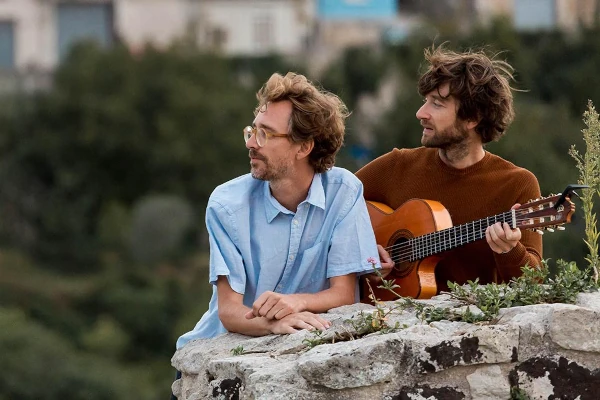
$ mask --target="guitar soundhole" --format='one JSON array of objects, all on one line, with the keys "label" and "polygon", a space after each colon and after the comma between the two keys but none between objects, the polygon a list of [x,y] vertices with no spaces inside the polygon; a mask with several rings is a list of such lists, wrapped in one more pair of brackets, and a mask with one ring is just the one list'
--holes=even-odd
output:
[{"label": "guitar soundhole", "polygon": [[390,243],[387,247],[391,257],[395,262],[393,274],[396,277],[400,278],[409,275],[415,264],[410,262],[410,250],[408,240],[413,237],[409,230],[398,230],[390,239]]}]

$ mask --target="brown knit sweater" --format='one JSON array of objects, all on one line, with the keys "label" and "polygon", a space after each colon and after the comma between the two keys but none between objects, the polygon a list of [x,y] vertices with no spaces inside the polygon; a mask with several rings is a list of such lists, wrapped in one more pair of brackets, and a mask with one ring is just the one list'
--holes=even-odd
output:
[{"label": "brown knit sweater", "polygon": [[[538,181],[532,173],[486,151],[484,158],[472,166],[462,169],[457,169],[447,166],[439,157],[438,150],[421,147],[414,149],[396,149],[372,161],[356,173],[364,185],[364,195],[366,200],[381,202],[395,209],[409,199],[418,198],[438,201],[448,210],[455,226],[508,211],[516,203],[526,203],[541,196]],[[447,290],[447,280],[462,283],[479,278],[480,283],[505,282],[522,274],[521,267],[525,265],[539,266],[542,255],[542,240],[540,234],[522,229],[522,240],[513,250],[505,254],[497,254],[491,250],[485,239],[480,240],[446,252],[436,268],[436,280],[439,290]]]}]

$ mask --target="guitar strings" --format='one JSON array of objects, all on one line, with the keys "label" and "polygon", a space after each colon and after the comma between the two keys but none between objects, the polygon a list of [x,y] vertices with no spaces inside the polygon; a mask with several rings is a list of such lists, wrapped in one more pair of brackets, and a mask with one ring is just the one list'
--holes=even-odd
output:
[{"label": "guitar strings", "polygon": [[[459,225],[422,235],[388,247],[384,249],[393,254],[392,259],[393,263],[412,261],[447,250],[446,248],[438,250],[436,249],[444,244],[432,240],[436,236],[444,236],[447,232],[449,237],[453,231],[458,231],[459,236],[466,228],[466,235],[461,237],[460,242],[457,246],[457,237],[454,238],[454,246],[450,245],[450,247],[457,247],[485,237],[485,229],[490,226],[497,222],[507,222],[506,219],[512,216],[512,212],[510,211],[498,215]],[[522,218],[523,215],[530,214],[529,210],[515,210],[515,221],[517,223],[530,220],[530,217]],[[424,245],[419,247],[416,253],[425,254],[421,257],[415,257],[411,260],[414,253],[413,248],[413,244],[417,241],[424,242]],[[477,232],[474,227],[479,221],[480,228]],[[469,225],[473,225],[473,229],[470,233],[469,229]],[[484,229],[480,229],[485,225],[482,225],[483,221],[487,224]],[[489,218],[495,219],[490,225]],[[449,243],[452,243],[452,239],[450,239]],[[434,251],[429,253],[432,249]]]}]

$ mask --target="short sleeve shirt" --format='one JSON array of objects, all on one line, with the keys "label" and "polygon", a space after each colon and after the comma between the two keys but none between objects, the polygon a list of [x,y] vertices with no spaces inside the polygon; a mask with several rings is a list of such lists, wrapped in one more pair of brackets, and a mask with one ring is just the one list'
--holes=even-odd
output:
[{"label": "short sleeve shirt", "polygon": [[227,276],[231,289],[243,295],[243,303],[249,307],[266,290],[285,294],[300,293],[316,293],[329,288],[329,278],[353,273],[360,274],[373,271],[373,265],[367,259],[378,259],[378,253],[372,228],[363,196],[362,184],[353,174],[344,169],[335,167],[325,173],[315,174],[306,199],[300,203],[295,213],[286,209],[271,195],[268,181],[255,180],[249,173],[217,187],[209,199],[206,214],[206,222],[210,243],[210,265],[209,280],[213,287],[213,294],[207,311],[192,331],[181,336],[176,343],[178,349],[192,339],[213,337],[226,332],[218,317],[216,282],[219,276]]}]

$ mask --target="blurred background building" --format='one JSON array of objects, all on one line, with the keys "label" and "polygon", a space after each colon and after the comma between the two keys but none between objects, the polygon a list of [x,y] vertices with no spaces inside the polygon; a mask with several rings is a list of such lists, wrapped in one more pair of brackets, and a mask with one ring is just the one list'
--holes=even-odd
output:
[{"label": "blurred background building", "polygon": [[135,52],[150,44],[161,49],[182,38],[192,39],[200,48],[213,50],[228,55],[264,55],[268,53],[277,53],[289,55],[314,55],[316,61],[325,58],[348,46],[402,41],[410,31],[424,18],[440,21],[458,19],[464,22],[460,26],[466,29],[476,23],[484,23],[497,15],[505,15],[512,20],[516,28],[523,30],[554,29],[576,30],[579,26],[592,24],[599,11],[598,0],[308,0],[81,0],[77,1],[43,0],[5,0],[0,3],[0,67],[5,70],[35,70],[42,71],[54,68],[68,52],[73,43],[83,40],[94,40],[107,47],[120,40]]}]

